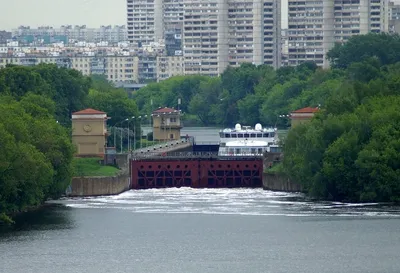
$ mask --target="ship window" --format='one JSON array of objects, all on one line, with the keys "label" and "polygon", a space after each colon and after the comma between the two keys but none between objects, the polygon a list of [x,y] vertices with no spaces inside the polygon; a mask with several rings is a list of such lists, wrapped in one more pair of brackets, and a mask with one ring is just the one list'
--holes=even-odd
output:
[{"label": "ship window", "polygon": [[250,135],[251,138],[255,138],[256,137],[256,133],[255,135],[254,133]]},{"label": "ship window", "polygon": [[256,148],[251,148],[251,154],[256,154]]},{"label": "ship window", "polygon": [[263,137],[269,137],[269,133],[265,133],[264,132]]},{"label": "ship window", "polygon": [[238,134],[238,138],[243,138],[243,134]]},{"label": "ship window", "polygon": [[274,131],[273,133],[272,131],[270,134],[270,137],[274,137],[275,135]]},{"label": "ship window", "polygon": [[234,134],[231,134],[232,139],[233,138],[237,138],[237,134],[236,133],[232,133]]},{"label": "ship window", "polygon": [[219,134],[221,138],[224,138],[224,133],[220,132]]},{"label": "ship window", "polygon": [[262,148],[258,148],[258,154],[262,154],[263,152]]},{"label": "ship window", "polygon": [[234,149],[233,148],[229,148],[229,154],[232,154],[230,155],[234,154]]},{"label": "ship window", "polygon": [[244,135],[245,138],[249,138],[249,134],[247,133],[245,134]]},{"label": "ship window", "polygon": [[262,138],[262,134],[260,132],[258,135],[257,133],[257,138]]},{"label": "ship window", "polygon": [[230,138],[230,134],[225,134],[225,138]]},{"label": "ship window", "polygon": [[241,149],[239,148],[237,148],[235,153],[238,154],[242,153],[241,152]]}]

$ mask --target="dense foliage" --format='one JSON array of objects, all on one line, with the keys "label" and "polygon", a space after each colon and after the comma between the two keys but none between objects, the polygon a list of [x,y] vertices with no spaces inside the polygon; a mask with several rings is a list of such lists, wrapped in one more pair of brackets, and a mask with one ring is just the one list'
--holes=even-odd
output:
[{"label": "dense foliage", "polygon": [[328,55],[335,60],[335,65],[344,69],[345,75],[335,89],[331,89],[327,94],[325,101],[320,113],[309,123],[291,129],[285,141],[284,150],[284,168],[293,180],[302,183],[310,194],[317,197],[326,199],[362,202],[379,201],[400,201],[400,71],[399,54],[386,47],[400,48],[400,38],[396,35],[392,36],[385,34],[378,35],[373,34],[352,38],[349,43],[342,46],[336,46]]},{"label": "dense foliage", "polygon": [[89,107],[108,112],[115,117],[110,123],[129,117],[138,113],[135,102],[127,97],[126,92],[115,88],[101,78],[96,77],[90,78],[84,76],[75,70],[60,68],[54,65],[40,65],[33,67],[27,67],[11,65],[0,70],[0,110],[2,114],[0,125],[0,221],[9,220],[7,215],[39,205],[48,198],[57,197],[64,193],[74,173],[72,162],[74,151],[70,136],[71,114],[76,111]]},{"label": "dense foliage", "polygon": [[[257,66],[250,64],[244,64],[238,68],[229,68],[219,77],[215,78],[204,76],[181,76],[173,77],[162,82],[150,84],[136,92],[133,97],[142,113],[150,113],[152,109],[159,107],[179,107],[186,114],[185,118],[195,116],[196,120],[203,125],[232,126],[238,122],[249,125],[253,125],[259,122],[266,125],[288,126],[288,119],[278,119],[279,115],[286,114],[291,110],[311,105],[316,106],[323,102],[329,90],[338,86],[342,71],[330,70],[325,71],[317,68],[314,63],[305,63],[297,67],[286,67],[276,70],[267,65]],[[178,99],[181,99],[182,104],[178,106]]]},{"label": "dense foliage", "polygon": [[0,95],[0,109],[2,116],[0,123],[0,200],[0,218],[5,218],[5,214],[21,211],[41,204],[46,198],[60,196],[69,184],[72,174],[72,168],[71,164],[74,150],[70,138],[68,130],[54,120],[55,102],[43,96],[27,93],[17,101],[13,97],[6,95]]},{"label": "dense foliage", "polygon": [[35,94],[44,96],[51,99],[55,102],[55,118],[62,124],[68,125],[70,122],[71,113],[82,109],[85,105],[85,101],[91,82],[90,78],[83,77],[79,71],[68,69],[60,69],[55,65],[44,64],[33,67],[16,66],[12,65],[0,70],[0,93],[8,94],[18,99],[29,92]]},{"label": "dense foliage", "polygon": [[[295,180],[303,184],[308,192],[314,196],[326,199],[367,202],[372,201],[400,201],[400,84],[400,63],[394,65],[382,66],[373,79],[367,81],[351,80],[345,81],[338,90],[332,92],[326,101],[326,107],[309,123],[291,129],[285,141],[284,152],[284,167],[287,173]],[[359,67],[362,71],[369,64],[363,63]]]}]

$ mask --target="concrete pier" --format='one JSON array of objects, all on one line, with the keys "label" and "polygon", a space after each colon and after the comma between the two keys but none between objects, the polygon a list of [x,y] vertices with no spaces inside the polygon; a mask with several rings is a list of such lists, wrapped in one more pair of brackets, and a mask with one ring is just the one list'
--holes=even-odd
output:
[{"label": "concrete pier", "polygon": [[116,195],[121,193],[130,189],[129,173],[125,172],[120,174],[116,176],[106,177],[73,177],[71,184],[71,190],[68,196],[75,197],[100,196],[105,195]]}]

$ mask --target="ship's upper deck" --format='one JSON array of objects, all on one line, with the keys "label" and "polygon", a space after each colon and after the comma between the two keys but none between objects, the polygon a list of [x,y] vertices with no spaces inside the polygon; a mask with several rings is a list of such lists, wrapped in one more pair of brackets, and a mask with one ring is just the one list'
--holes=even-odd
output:
[{"label": "ship's upper deck", "polygon": [[275,143],[277,140],[277,128],[262,128],[261,124],[257,124],[253,129],[249,126],[242,126],[237,123],[234,129],[224,129],[219,132],[220,138],[220,142],[223,143],[240,140],[246,140],[263,141],[269,144]]}]

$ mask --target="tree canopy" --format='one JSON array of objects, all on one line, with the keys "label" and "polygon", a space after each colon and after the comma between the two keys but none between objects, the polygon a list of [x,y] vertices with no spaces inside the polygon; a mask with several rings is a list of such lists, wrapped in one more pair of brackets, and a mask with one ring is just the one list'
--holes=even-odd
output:
[{"label": "tree canopy", "polygon": [[115,124],[118,119],[124,119],[138,114],[136,103],[130,99],[125,91],[115,88],[101,77],[86,77],[76,70],[60,68],[54,65],[43,65],[32,67],[25,67],[12,65],[0,70],[0,109],[3,117],[0,121],[0,185],[0,220],[10,220],[7,215],[39,205],[48,198],[55,198],[64,193],[70,182],[73,175],[72,160],[74,153],[74,148],[71,142],[70,129],[72,113],[89,107],[104,111],[113,117],[111,125]]},{"label": "tree canopy", "polygon": [[0,121],[0,136],[1,140],[0,149],[0,201],[0,218],[5,218],[5,214],[21,211],[38,205],[48,198],[56,197],[65,192],[72,176],[72,160],[74,149],[71,143],[69,132],[54,119],[52,111],[54,111],[54,102],[45,97],[31,93],[26,93],[19,102],[9,95],[0,95],[0,109],[3,117]]},{"label": "tree canopy", "polygon": [[301,183],[310,194],[318,198],[343,201],[362,202],[400,202],[400,144],[399,140],[400,130],[400,91],[399,87],[400,63],[381,66],[375,66],[368,57],[364,62],[350,64],[343,79],[342,83],[338,83],[338,88],[328,92],[321,112],[309,123],[303,124],[291,129],[288,134],[284,144],[284,159],[283,163],[285,171],[293,180]]}]

